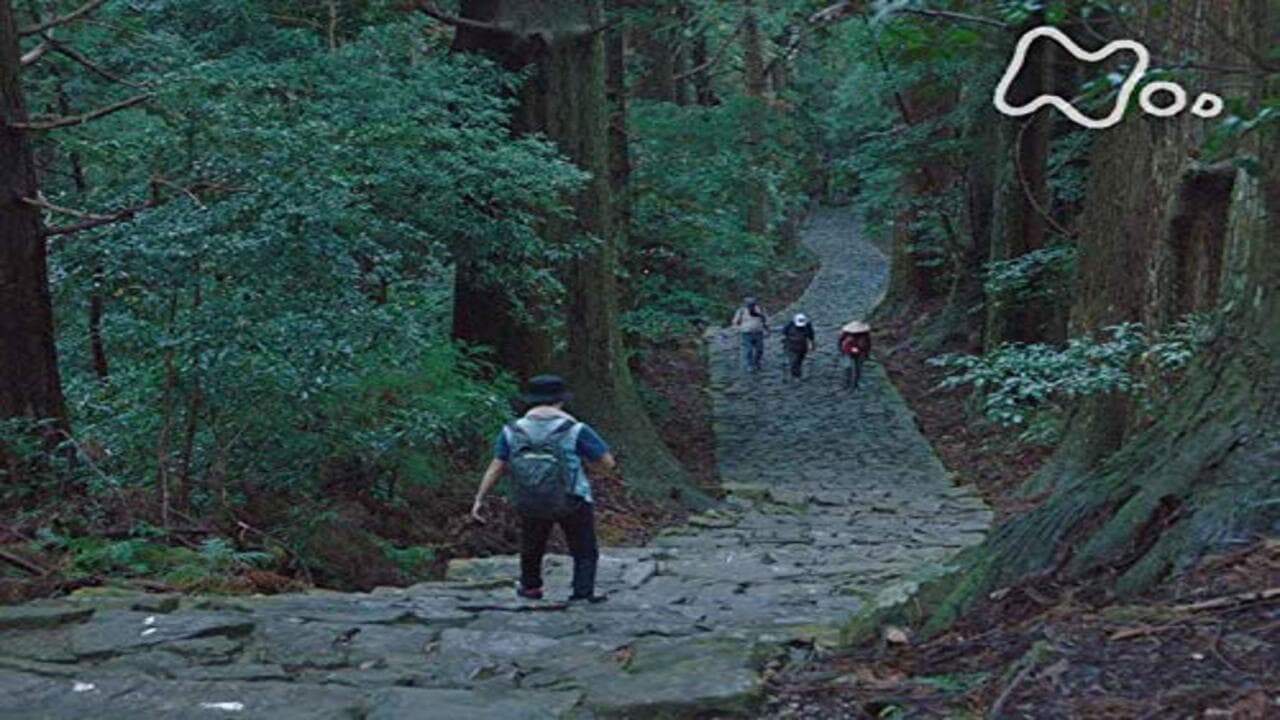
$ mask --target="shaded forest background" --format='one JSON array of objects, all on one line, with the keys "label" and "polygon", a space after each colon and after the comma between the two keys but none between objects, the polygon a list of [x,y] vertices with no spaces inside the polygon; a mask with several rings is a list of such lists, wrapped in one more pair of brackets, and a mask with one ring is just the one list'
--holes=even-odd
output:
[{"label": "shaded forest background", "polygon": [[[816,3],[803,0],[425,3],[112,1],[48,6],[0,0],[3,291],[0,364],[5,542],[56,557],[70,576],[128,575],[199,588],[270,570],[327,586],[360,587],[424,577],[449,554],[504,550],[511,536],[475,539],[458,519],[520,378],[547,368],[565,373],[579,390],[581,410],[618,443],[630,490],[609,490],[616,505],[643,514],[704,503],[714,492],[674,462],[657,431],[676,421],[668,401],[633,376],[723,318],[742,293],[773,291],[804,265],[796,231],[810,203],[854,200],[865,231],[894,255],[892,283],[878,321],[906,325],[909,349],[936,357],[954,386],[971,387],[971,422],[1001,428],[1050,458],[1022,491],[1028,506],[969,557],[966,574],[929,587],[923,608],[938,627],[993,589],[1028,575],[1098,576],[1122,593],[1142,590],[1209,553],[1276,531],[1280,518],[1280,440],[1277,436],[1278,253],[1270,220],[1280,211],[1277,74],[1280,9],[1273,1]],[[1143,39],[1156,57],[1152,76],[1224,95],[1229,109],[1217,120],[1139,116],[1107,132],[1086,132],[1047,110],[1025,120],[996,115],[989,96],[1021,31],[1049,22],[1091,47],[1122,36]],[[1054,91],[1096,111],[1114,102],[1126,59],[1088,67],[1040,46],[1014,86],[1015,100]]]}]

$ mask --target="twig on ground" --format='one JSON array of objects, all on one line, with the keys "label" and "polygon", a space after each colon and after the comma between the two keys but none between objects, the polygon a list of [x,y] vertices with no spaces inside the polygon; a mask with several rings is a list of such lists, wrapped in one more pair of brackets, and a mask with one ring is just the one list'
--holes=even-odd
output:
[{"label": "twig on ground", "polygon": [[1001,717],[1004,706],[1012,695],[1013,691],[1033,672],[1036,666],[1036,662],[1028,662],[1006,687],[988,711],[987,718],[990,720],[997,720]]},{"label": "twig on ground", "polygon": [[35,562],[0,549],[0,559],[12,565],[35,575],[43,577],[49,575],[53,570],[42,566]]},{"label": "twig on ground", "polygon": [[1227,657],[1221,646],[1222,635],[1224,628],[1224,623],[1219,623],[1213,639],[1210,641],[1210,648],[1219,661],[1229,669],[1241,675],[1252,676],[1255,674],[1236,664]]},{"label": "twig on ground", "polygon": [[1244,604],[1280,599],[1280,587],[1274,587],[1255,592],[1241,593],[1188,604],[1173,606],[1172,610],[1176,612],[1199,612]]}]

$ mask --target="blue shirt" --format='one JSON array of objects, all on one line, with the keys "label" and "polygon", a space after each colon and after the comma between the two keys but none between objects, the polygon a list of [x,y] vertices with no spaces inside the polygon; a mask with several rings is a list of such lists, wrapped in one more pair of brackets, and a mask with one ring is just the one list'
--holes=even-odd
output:
[{"label": "blue shirt", "polygon": [[[609,447],[597,432],[590,426],[585,423],[579,423],[571,435],[575,435],[574,448],[577,461],[574,468],[576,478],[574,494],[589,502],[593,501],[590,482],[579,458],[591,462],[597,462],[610,452]],[[495,459],[504,462],[510,462],[510,443],[506,427],[497,435],[494,454]],[[531,420],[557,423],[567,418],[552,416],[543,418],[534,416]]]}]

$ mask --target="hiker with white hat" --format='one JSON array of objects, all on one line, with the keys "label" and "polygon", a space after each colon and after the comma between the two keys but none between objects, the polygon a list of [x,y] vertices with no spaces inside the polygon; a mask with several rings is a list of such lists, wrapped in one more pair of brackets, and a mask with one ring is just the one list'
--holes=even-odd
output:
[{"label": "hiker with white hat", "polygon": [[803,313],[797,313],[783,330],[782,344],[790,359],[789,369],[792,377],[798,379],[802,378],[802,367],[805,357],[815,346],[815,333],[810,319]]},{"label": "hiker with white hat", "polygon": [[871,350],[871,327],[864,322],[855,320],[848,323],[841,328],[838,344],[844,370],[844,388],[851,389],[858,387],[862,372],[862,364]]}]

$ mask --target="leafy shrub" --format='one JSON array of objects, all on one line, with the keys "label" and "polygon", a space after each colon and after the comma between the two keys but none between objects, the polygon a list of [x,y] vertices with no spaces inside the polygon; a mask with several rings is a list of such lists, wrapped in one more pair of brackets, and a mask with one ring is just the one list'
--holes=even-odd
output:
[{"label": "leafy shrub", "polygon": [[990,296],[1008,302],[1017,302],[1041,298],[1056,299],[1069,294],[1071,280],[1074,276],[1077,256],[1075,245],[1058,244],[1025,253],[1012,259],[987,263],[984,290]]},{"label": "leafy shrub", "polygon": [[[1151,334],[1139,323],[1129,323],[1103,328],[1104,338],[1089,336],[1070,339],[1064,348],[1040,344],[1006,344],[985,355],[949,354],[932,358],[929,362],[950,372],[942,387],[972,386],[984,417],[1003,427],[1020,429],[1023,441],[1046,444],[1054,441],[1062,413],[1072,399],[1115,393],[1140,395],[1149,391],[1167,394],[1179,371],[1185,369],[1198,348],[1209,341],[1213,325],[1212,317],[1191,313],[1160,334]],[[1146,398],[1153,403],[1159,397]]]}]

